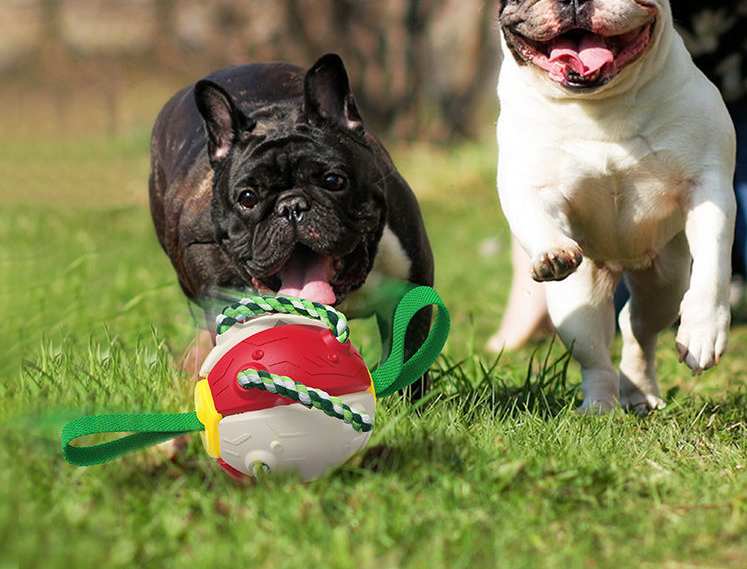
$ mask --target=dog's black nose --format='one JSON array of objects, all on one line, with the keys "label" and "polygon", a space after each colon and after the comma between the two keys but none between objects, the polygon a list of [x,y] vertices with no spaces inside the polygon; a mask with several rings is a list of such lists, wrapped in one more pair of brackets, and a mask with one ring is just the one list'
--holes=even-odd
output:
[{"label": "dog's black nose", "polygon": [[309,210],[310,206],[305,196],[295,195],[279,200],[276,206],[276,211],[277,215],[284,217],[289,221],[293,220],[297,222],[301,221],[305,212]]},{"label": "dog's black nose", "polygon": [[560,0],[561,8],[566,6],[573,9],[577,12],[581,10],[581,8],[588,8],[590,4],[592,4],[593,0]]}]

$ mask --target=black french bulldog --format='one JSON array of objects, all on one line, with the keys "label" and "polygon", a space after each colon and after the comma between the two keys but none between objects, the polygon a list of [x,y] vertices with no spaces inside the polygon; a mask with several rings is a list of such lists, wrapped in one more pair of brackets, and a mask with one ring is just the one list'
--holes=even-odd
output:
[{"label": "black french bulldog", "polygon": [[[151,144],[150,206],[159,241],[170,258],[186,295],[203,306],[211,326],[214,313],[210,300],[219,290],[275,292],[338,306],[350,317],[365,316],[377,310],[382,330],[386,329],[389,315],[371,299],[382,297],[374,289],[384,276],[431,286],[433,281],[433,258],[416,197],[397,171],[382,144],[362,123],[342,60],[335,54],[324,55],[307,71],[286,63],[251,64],[219,70],[176,94],[163,108],[155,123]],[[430,323],[430,314],[425,309],[412,324],[410,354],[422,343]]]}]

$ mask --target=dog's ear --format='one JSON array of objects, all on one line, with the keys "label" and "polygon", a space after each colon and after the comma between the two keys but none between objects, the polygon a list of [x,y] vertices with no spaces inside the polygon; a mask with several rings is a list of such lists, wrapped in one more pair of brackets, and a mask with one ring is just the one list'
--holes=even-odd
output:
[{"label": "dog's ear", "polygon": [[237,107],[228,93],[214,82],[207,80],[201,80],[194,86],[194,96],[197,107],[204,121],[206,132],[208,136],[208,156],[211,163],[215,164],[226,158],[242,132],[250,129],[247,118]]},{"label": "dog's ear", "polygon": [[350,88],[348,76],[341,58],[336,54],[329,53],[323,56],[310,68],[305,77],[304,91],[305,95],[305,108],[307,116],[323,120],[343,129],[362,133],[364,127],[354,97]]}]

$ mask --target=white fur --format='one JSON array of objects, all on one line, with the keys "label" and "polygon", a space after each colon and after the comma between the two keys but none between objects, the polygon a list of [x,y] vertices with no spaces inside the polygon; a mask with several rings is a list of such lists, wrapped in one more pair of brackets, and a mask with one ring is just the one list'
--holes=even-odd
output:
[{"label": "white fur", "polygon": [[409,281],[412,263],[399,239],[390,228],[386,225],[379,243],[372,268],[361,288],[349,294],[337,308],[342,312],[350,317],[366,317],[371,315],[375,309],[382,301],[380,297],[388,291],[389,287],[385,286],[387,278],[405,282]]},{"label": "white fur", "polygon": [[[531,258],[534,271],[544,272],[557,256],[571,263],[569,276],[545,283],[549,314],[565,344],[571,347],[582,368],[583,411],[608,410],[620,404],[637,409],[662,407],[653,366],[657,334],[682,316],[675,342],[683,360],[696,374],[716,364],[726,348],[730,318],[728,298],[735,206],[732,185],[735,149],[734,129],[719,93],[696,68],[672,25],[668,2],[656,0],[661,9],[655,38],[647,53],[599,91],[581,94],[566,91],[533,66],[518,65],[506,47],[498,87],[501,110],[497,127],[499,154],[497,182],[501,203],[513,233]],[[619,317],[624,344],[619,376],[612,366],[608,348],[615,332],[612,293],[623,272],[633,297]],[[600,0],[611,10],[634,0]],[[581,252],[582,263],[574,270],[573,255]]]}]

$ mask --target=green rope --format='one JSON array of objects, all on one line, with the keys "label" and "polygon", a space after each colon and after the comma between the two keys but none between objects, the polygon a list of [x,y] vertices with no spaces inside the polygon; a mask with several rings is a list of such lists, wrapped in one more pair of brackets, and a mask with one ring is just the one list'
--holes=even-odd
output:
[{"label": "green rope", "polygon": [[320,303],[292,297],[255,296],[245,298],[223,310],[222,314],[217,317],[217,333],[222,334],[235,324],[240,323],[249,318],[269,313],[284,314],[294,314],[309,317],[321,321],[330,328],[334,335],[341,343],[345,343],[350,335],[347,320],[344,315],[333,308]]},{"label": "green rope", "polygon": [[323,390],[307,386],[288,377],[273,374],[264,370],[256,370],[250,368],[237,373],[237,379],[240,386],[246,389],[255,388],[286,397],[300,403],[308,408],[315,408],[322,411],[328,416],[340,419],[349,424],[358,432],[367,432],[372,430],[373,422],[368,414],[362,413],[342,402],[339,397],[333,396]]},{"label": "green rope", "polygon": [[[427,286],[414,286],[403,295],[396,307],[394,316],[389,357],[372,373],[372,377],[377,397],[389,396],[414,382],[425,373],[441,351],[448,336],[450,321],[448,310],[440,297],[435,290]],[[292,297],[250,296],[224,309],[217,319],[217,333],[222,334],[232,326],[253,317],[269,313],[294,314],[310,317],[324,322],[340,342],[346,342],[349,336],[349,328],[345,316],[333,308],[322,304]],[[434,324],[422,346],[406,361],[404,352],[406,331],[409,323],[418,311],[430,305],[437,307],[436,318]]]},{"label": "green rope", "polygon": [[[448,311],[437,293],[429,287],[419,286],[411,289],[401,298],[395,310],[390,356],[371,374],[377,398],[387,396],[405,387],[421,377],[439,354],[447,338],[450,324]],[[163,442],[187,433],[203,430],[204,427],[194,412],[177,414],[98,415],[78,418],[64,426],[61,436],[63,455],[70,464],[82,466],[104,463],[143,448]],[[373,428],[372,418],[346,405],[338,398],[318,389],[311,388],[287,378],[256,370],[246,370],[238,374],[237,380],[242,387],[263,389],[292,399],[308,407],[316,408],[351,425],[356,431],[367,432]],[[218,334],[223,333],[233,325],[253,316],[269,313],[298,314],[319,320],[329,326],[336,338],[343,343],[348,340],[349,330],[345,316],[330,307],[299,299],[254,296],[245,299],[225,309],[218,319]],[[407,361],[404,357],[404,345],[407,326],[416,313],[423,308],[434,304],[438,308],[434,324],[422,346]],[[118,439],[93,446],[72,446],[72,441],[80,437],[101,433],[131,433]]]}]

